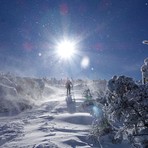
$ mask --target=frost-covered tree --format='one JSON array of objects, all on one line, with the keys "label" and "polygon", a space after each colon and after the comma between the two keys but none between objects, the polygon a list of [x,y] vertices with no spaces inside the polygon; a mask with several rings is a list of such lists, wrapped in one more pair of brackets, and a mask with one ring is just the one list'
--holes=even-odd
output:
[{"label": "frost-covered tree", "polygon": [[98,99],[96,103],[100,104],[101,102],[103,105],[102,109],[104,113],[104,114],[103,118],[96,118],[93,124],[93,128],[92,133],[95,137],[101,141],[106,141],[103,139],[109,140],[113,143],[120,143],[124,140],[129,140],[129,141],[133,147],[140,147],[144,148],[148,147],[148,85],[139,85],[135,83],[133,79],[125,76],[115,76],[110,80],[108,82],[108,91],[106,92],[106,96],[101,98],[105,101],[101,101]]},{"label": "frost-covered tree", "polygon": [[144,61],[144,63],[141,68],[142,76],[142,83],[144,84],[148,83],[148,59],[147,57]]}]

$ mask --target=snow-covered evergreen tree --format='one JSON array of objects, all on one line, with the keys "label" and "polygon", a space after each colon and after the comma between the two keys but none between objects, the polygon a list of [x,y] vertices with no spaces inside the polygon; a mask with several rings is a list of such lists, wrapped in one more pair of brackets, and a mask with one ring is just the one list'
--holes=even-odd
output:
[{"label": "snow-covered evergreen tree", "polygon": [[141,68],[142,76],[142,82],[143,84],[147,84],[148,82],[148,59],[147,57],[144,61],[144,63]]},{"label": "snow-covered evergreen tree", "polygon": [[98,118],[96,118],[94,124],[93,122],[93,127],[92,134],[100,140],[100,142],[105,141],[108,139],[113,143],[119,143],[123,141],[124,140],[129,140],[129,141],[133,147],[144,147],[146,148],[148,145],[148,91],[148,85],[140,85],[136,84],[132,78],[124,76],[115,76],[110,80],[108,82],[108,91],[106,92],[106,96],[101,98],[105,101],[100,101],[99,99],[98,104],[102,103],[103,105],[102,110],[103,108],[104,116],[101,120]]}]

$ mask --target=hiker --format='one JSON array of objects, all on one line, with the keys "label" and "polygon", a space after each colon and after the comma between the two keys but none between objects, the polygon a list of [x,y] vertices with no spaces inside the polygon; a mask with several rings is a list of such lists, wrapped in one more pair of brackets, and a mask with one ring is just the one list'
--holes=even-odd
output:
[{"label": "hiker", "polygon": [[72,82],[68,79],[66,83],[67,95],[67,96],[71,94],[71,87],[73,87]]}]

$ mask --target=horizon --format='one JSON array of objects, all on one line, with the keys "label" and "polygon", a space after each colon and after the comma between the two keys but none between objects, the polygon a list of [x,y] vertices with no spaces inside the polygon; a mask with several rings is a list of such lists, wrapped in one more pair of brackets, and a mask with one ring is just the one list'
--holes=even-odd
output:
[{"label": "horizon", "polygon": [[[58,77],[54,76],[48,76],[50,75],[46,76],[41,76],[27,75],[20,75],[17,73],[10,72],[6,72],[0,71],[0,76],[3,75],[8,75],[22,78],[26,78],[37,79],[45,79],[52,80],[54,79],[58,81],[62,80],[66,80],[69,79],[73,81],[78,80],[86,81],[88,80],[95,81],[99,81],[97,80],[102,81],[108,81],[113,78],[114,74],[111,78],[107,79],[103,79],[98,77],[99,78],[96,78],[92,79],[94,78],[82,77],[72,77],[68,76],[70,77],[64,76],[66,77],[62,77],[56,76]],[[141,81],[142,83],[142,79],[136,80],[138,79],[135,79],[132,77],[125,75],[116,75],[118,77],[123,76],[132,78],[135,82],[137,81]]]}]

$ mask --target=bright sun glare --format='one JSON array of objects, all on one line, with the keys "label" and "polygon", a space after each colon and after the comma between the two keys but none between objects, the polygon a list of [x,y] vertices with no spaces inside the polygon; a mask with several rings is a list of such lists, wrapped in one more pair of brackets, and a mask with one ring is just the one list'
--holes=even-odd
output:
[{"label": "bright sun glare", "polygon": [[73,42],[66,40],[65,40],[61,42],[57,45],[57,55],[61,58],[66,60],[71,58],[75,53],[76,52],[75,48],[75,44]]}]

